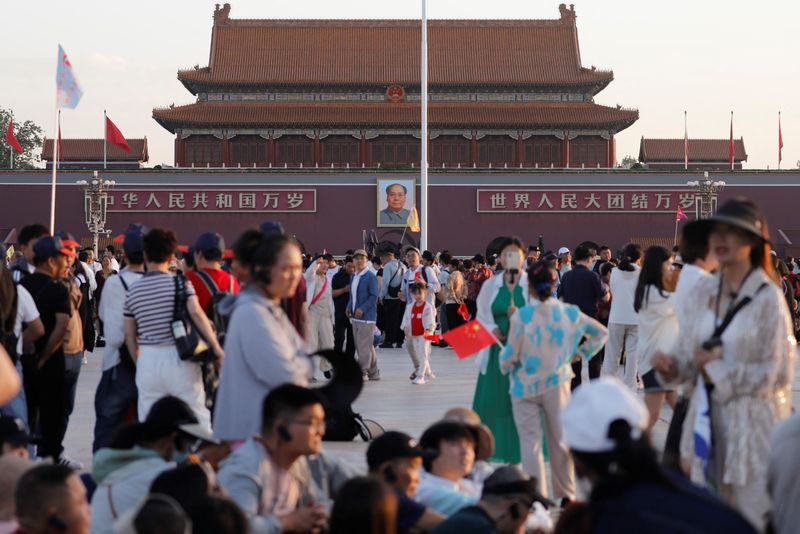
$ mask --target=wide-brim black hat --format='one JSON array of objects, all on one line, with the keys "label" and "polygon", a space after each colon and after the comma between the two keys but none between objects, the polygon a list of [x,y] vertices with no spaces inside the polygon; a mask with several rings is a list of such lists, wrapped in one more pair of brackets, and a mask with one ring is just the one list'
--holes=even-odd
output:
[{"label": "wide-brim black hat", "polygon": [[743,197],[737,197],[729,200],[724,204],[709,218],[700,220],[693,223],[697,230],[710,232],[714,224],[723,223],[738,228],[768,243],[769,241],[769,236],[765,231],[765,219],[759,207],[752,201]]}]

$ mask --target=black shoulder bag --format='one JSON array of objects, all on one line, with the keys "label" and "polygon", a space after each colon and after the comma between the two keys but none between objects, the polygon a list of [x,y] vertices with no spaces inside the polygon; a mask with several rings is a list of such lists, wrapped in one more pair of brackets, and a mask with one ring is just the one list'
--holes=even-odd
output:
[{"label": "black shoulder bag", "polygon": [[174,303],[173,320],[171,325],[176,346],[179,355],[182,360],[199,360],[206,348],[188,312],[187,305],[186,281],[183,275],[179,274],[174,277],[175,287],[175,296]]}]

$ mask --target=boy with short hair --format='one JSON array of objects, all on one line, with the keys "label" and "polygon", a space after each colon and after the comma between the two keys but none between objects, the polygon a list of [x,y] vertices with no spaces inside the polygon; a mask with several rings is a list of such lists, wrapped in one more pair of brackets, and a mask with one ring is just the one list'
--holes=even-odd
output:
[{"label": "boy with short hair", "polygon": [[414,366],[414,371],[410,377],[413,384],[424,384],[429,379],[436,378],[431,370],[429,361],[431,349],[431,341],[424,336],[433,335],[436,325],[435,312],[431,303],[426,300],[427,286],[424,281],[418,280],[409,287],[412,299],[407,305],[401,325],[408,341],[406,345],[408,352]]}]

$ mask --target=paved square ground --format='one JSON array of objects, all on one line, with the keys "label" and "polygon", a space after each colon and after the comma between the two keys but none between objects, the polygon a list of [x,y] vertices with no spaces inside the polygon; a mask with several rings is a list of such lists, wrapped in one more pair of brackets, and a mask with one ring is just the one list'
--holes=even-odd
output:
[{"label": "paved square ground", "polygon": [[[378,349],[379,366],[381,370],[381,380],[366,383],[359,398],[353,408],[364,417],[378,422],[386,429],[401,430],[418,437],[427,426],[441,418],[448,409],[458,406],[471,406],[478,370],[475,357],[460,361],[452,350],[434,348],[432,352],[432,368],[438,378],[424,385],[412,385],[408,378],[412,368],[407,352],[403,349]],[[97,349],[95,353],[88,353],[88,363],[83,366],[79,380],[75,409],[71,419],[65,442],[67,454],[83,463],[90,470],[92,454],[91,450],[94,422],[94,394],[101,375],[102,349]],[[367,444],[356,438],[354,442],[340,443],[326,442],[325,450],[336,453],[356,466],[366,469],[365,452]],[[670,407],[665,407],[653,434],[653,441],[658,447],[662,447],[671,413]],[[800,403],[800,386],[796,378],[793,394],[794,407]],[[584,379],[587,370],[584,364]]]}]

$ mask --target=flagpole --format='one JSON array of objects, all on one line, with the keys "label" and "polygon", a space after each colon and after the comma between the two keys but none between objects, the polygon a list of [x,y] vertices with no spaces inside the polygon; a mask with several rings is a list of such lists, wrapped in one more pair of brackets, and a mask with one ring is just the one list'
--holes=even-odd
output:
[{"label": "flagpole", "polygon": [[421,55],[420,59],[421,73],[421,149],[420,175],[421,189],[421,215],[420,224],[421,228],[420,241],[420,246],[423,251],[428,248],[428,128],[427,120],[428,106],[427,29],[427,0],[422,0],[421,27]]},{"label": "flagpole", "polygon": [[688,127],[687,116],[687,112],[686,110],[684,111],[685,119],[685,170],[688,170]]},{"label": "flagpole", "polygon": [[674,239],[673,244],[674,246],[677,245],[677,238],[678,226],[679,220],[677,216],[676,215],[675,228]]},{"label": "flagpole", "polygon": [[735,163],[735,149],[733,137],[733,109],[731,112],[730,139],[731,149],[732,154],[730,159],[731,171],[735,170],[734,169]]},{"label": "flagpole", "polygon": [[104,141],[103,145],[104,149],[103,157],[104,155],[103,164],[103,169],[106,170],[107,168],[107,114],[105,109],[104,111]]},{"label": "flagpole", "polygon": [[[10,158],[10,169],[14,170],[13,169],[13,154],[14,150],[13,147],[9,146]],[[12,134],[13,132],[13,113],[12,111],[10,115],[11,119],[10,126],[12,129]]]},{"label": "flagpole", "polygon": [[780,170],[782,157],[782,152],[781,154],[782,147],[782,143],[781,120],[781,111],[778,111],[779,134],[779,138],[778,159],[778,170]]},{"label": "flagpole", "polygon": [[60,110],[58,106],[58,99],[57,97],[55,113],[56,133],[53,138],[53,154],[52,171],[51,192],[50,215],[50,233],[54,235],[55,229],[56,190],[57,167],[57,163],[59,159],[58,144],[57,140],[60,127]]}]

